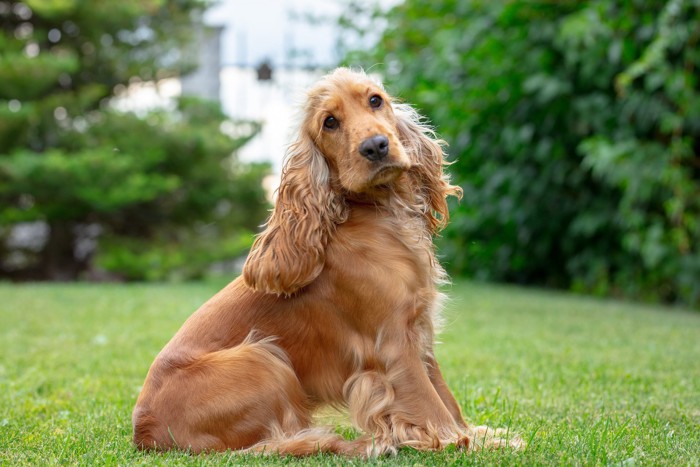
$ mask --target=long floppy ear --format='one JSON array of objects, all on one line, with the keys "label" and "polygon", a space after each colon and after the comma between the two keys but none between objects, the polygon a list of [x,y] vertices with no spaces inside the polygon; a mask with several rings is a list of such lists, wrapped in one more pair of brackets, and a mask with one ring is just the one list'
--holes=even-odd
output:
[{"label": "long floppy ear", "polygon": [[263,292],[288,296],[312,282],[320,273],[324,267],[326,245],[337,224],[346,221],[347,211],[343,198],[331,189],[329,168],[325,159],[312,140],[302,129],[299,139],[289,147],[274,208],[264,230],[255,241],[243,269],[243,277],[248,286]]},{"label": "long floppy ear", "polygon": [[409,172],[411,182],[414,186],[414,190],[423,206],[423,210],[427,224],[432,233],[436,233],[447,225],[449,218],[449,213],[446,198],[451,195],[462,199],[462,190],[459,186],[451,185],[449,175],[443,171],[443,167],[450,164],[444,160],[443,147],[446,143],[442,140],[438,139],[434,131],[410,105],[403,103],[393,103],[392,105],[397,122],[399,137],[412,163],[412,167]]}]

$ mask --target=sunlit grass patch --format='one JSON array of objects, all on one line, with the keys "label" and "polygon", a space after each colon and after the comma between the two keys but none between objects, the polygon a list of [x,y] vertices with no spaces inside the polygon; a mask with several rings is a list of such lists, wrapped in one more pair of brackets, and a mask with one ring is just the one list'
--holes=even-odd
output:
[{"label": "sunlit grass patch", "polygon": [[[423,453],[403,448],[396,457],[382,458],[371,463],[399,465],[414,464],[655,464],[680,465],[697,462],[700,448],[700,313],[671,308],[642,306],[549,292],[458,282],[447,292],[453,297],[445,312],[446,325],[436,352],[446,378],[469,422],[507,428],[529,442],[524,452],[496,451],[465,453],[452,449],[437,453]],[[323,454],[300,460],[279,457],[265,458],[229,453],[194,456],[182,452],[140,453],[131,446],[131,410],[152,358],[180,326],[183,320],[223,284],[219,283],[132,285],[67,284],[0,285],[0,463],[9,465],[82,464],[214,465],[227,464],[320,464],[359,463]],[[346,417],[326,411],[319,416],[320,423],[335,425],[337,432],[349,439],[357,434]]]}]

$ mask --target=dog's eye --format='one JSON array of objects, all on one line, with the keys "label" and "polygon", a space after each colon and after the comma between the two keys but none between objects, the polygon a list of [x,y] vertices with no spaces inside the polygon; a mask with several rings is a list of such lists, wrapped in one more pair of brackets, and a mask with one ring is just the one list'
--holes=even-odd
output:
[{"label": "dog's eye", "polygon": [[330,116],[325,119],[323,124],[324,128],[329,129],[335,129],[339,127],[339,122],[335,117],[331,116]]},{"label": "dog's eye", "polygon": [[370,106],[375,109],[376,109],[382,106],[383,100],[379,95],[374,95],[370,97],[369,102]]}]

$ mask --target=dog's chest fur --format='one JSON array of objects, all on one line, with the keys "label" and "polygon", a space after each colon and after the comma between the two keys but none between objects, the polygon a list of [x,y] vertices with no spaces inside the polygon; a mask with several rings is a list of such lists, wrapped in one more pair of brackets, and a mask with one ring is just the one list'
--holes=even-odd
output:
[{"label": "dog's chest fur", "polygon": [[[432,266],[433,262],[431,240],[426,234],[421,219],[405,216],[387,215],[386,211],[372,207],[354,208],[347,222],[339,226],[335,236],[329,245],[324,274],[330,276],[339,286],[343,283],[363,284],[362,289],[357,291],[358,295],[373,301],[377,298],[367,296],[374,290],[387,298],[402,300],[398,296],[413,296],[425,288],[433,288]],[[394,297],[392,291],[401,292]],[[347,281],[348,277],[357,281]]]},{"label": "dog's chest fur", "polygon": [[[396,212],[371,206],[354,208],[348,221],[340,226],[328,247],[329,251],[321,280],[329,285],[329,292],[343,299],[337,305],[344,318],[364,336],[373,336],[377,339],[413,339],[416,333],[430,333],[420,339],[432,338],[433,306],[437,299],[435,263],[432,246],[432,239],[426,234],[422,219],[415,216],[397,216]],[[391,337],[388,333],[398,334]]]}]

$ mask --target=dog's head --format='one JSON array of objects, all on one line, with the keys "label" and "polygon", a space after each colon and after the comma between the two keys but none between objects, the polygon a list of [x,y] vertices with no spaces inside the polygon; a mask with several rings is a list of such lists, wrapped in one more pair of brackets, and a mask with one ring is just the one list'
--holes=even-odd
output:
[{"label": "dog's head", "polygon": [[323,269],[326,245],[336,225],[346,221],[348,214],[348,200],[360,198],[364,200],[401,194],[408,197],[403,205],[416,206],[415,211],[425,218],[426,229],[433,233],[446,223],[448,216],[446,196],[460,193],[459,188],[452,186],[443,171],[442,143],[409,105],[393,102],[382,86],[363,73],[339,68],[322,79],[308,94],[297,140],[289,146],[274,210],[264,230],[254,244],[243,271],[244,279],[250,287],[270,293],[289,295],[313,281]]},{"label": "dog's head", "polygon": [[329,166],[331,177],[339,184],[339,189],[360,194],[371,190],[375,187],[392,183],[413,165],[402,144],[391,99],[382,86],[363,74],[340,68],[321,81],[309,92],[304,120],[301,131],[306,133],[324,157]]}]

